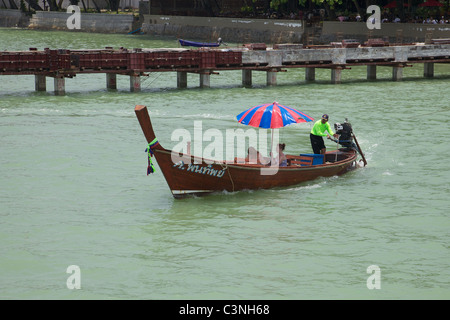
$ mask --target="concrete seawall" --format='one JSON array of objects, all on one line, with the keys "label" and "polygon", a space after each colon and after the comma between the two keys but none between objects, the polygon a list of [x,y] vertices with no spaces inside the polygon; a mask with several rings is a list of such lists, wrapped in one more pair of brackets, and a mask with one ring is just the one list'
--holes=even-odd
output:
[{"label": "concrete seawall", "polygon": [[6,9],[1,9],[0,12],[0,27],[15,27],[24,28],[28,27],[29,23],[30,17],[18,10]]},{"label": "concrete seawall", "polygon": [[65,12],[37,11],[31,18],[18,10],[6,9],[0,9],[0,27],[14,27],[44,30],[59,30],[68,31],[87,32],[110,33],[127,33],[132,31],[138,19],[130,14],[107,14],[87,13],[81,12],[80,19],[81,29],[68,29],[67,24],[67,20],[72,14]]},{"label": "concrete seawall", "polygon": [[424,42],[427,38],[431,39],[442,38],[450,38],[450,24],[433,24],[411,23],[381,23],[381,29],[368,30],[365,22],[341,22],[325,21],[323,25],[322,33],[319,40],[324,43],[328,43],[332,41],[343,40],[338,38],[351,39],[357,39],[361,41],[366,41],[369,37],[374,38],[384,38],[388,41],[393,42],[409,42]]},{"label": "concrete seawall", "polygon": [[382,38],[387,41],[395,43],[401,43],[424,42],[428,39],[445,38],[450,38],[450,24],[438,24],[438,25],[414,23],[383,23],[380,29],[369,30],[364,22],[343,22],[325,21],[312,25],[307,25],[304,21],[298,20],[223,18],[191,17],[158,15],[143,15],[142,31],[148,34],[185,38],[193,40],[216,41],[219,36],[226,42],[262,42],[270,44],[284,43],[324,44],[345,39],[356,39],[363,42],[370,38]]},{"label": "concrete seawall", "polygon": [[169,36],[191,40],[216,41],[220,36],[225,42],[238,43],[257,43],[261,42],[269,44],[282,43],[324,44],[345,39],[356,39],[362,42],[370,38],[381,38],[392,43],[424,42],[428,39],[445,38],[450,38],[450,24],[441,25],[401,23],[383,23],[380,30],[369,30],[364,22],[342,22],[324,21],[311,26],[300,20],[228,18],[193,17],[141,14],[138,20],[134,15],[118,14],[101,14],[81,12],[81,29],[68,30],[66,23],[71,14],[64,12],[45,12],[39,11],[30,18],[18,10],[0,9],[0,27],[17,27],[47,30],[60,30],[86,32],[113,33],[127,33],[141,27],[141,31],[150,35]]},{"label": "concrete seawall", "polygon": [[122,14],[118,15],[110,14],[81,13],[80,19],[81,29],[68,29],[67,24],[67,19],[72,15],[65,12],[44,12],[40,11],[34,14],[30,21],[28,28],[32,29],[49,30],[61,30],[85,32],[112,33],[126,33],[132,31],[132,27],[134,20],[134,16]]},{"label": "concrete seawall", "polygon": [[152,15],[143,15],[144,18],[141,31],[145,33],[164,36],[171,36],[193,40],[212,41],[216,41],[219,36],[226,42],[251,42],[282,43],[286,42],[295,43],[301,42],[304,29],[303,22],[299,20],[250,19],[240,18],[216,18],[194,17],[174,16]]}]

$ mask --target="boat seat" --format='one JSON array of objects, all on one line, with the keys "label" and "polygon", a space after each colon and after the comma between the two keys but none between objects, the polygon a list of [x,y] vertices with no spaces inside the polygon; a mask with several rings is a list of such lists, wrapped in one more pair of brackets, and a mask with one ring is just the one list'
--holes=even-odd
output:
[{"label": "boat seat", "polygon": [[289,158],[290,162],[291,165],[304,166],[311,166],[313,162],[313,158],[312,157],[302,156],[297,156],[297,157],[290,159]]}]

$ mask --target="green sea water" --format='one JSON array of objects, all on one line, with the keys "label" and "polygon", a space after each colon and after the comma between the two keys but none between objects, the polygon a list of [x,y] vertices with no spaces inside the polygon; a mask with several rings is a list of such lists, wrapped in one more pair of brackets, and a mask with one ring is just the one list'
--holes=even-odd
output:
[{"label": "green sea water", "polygon": [[[66,96],[54,96],[52,79],[47,79],[47,92],[34,92],[34,76],[0,76],[0,299],[429,299],[450,299],[449,203],[449,167],[450,65],[435,64],[435,78],[424,80],[422,64],[404,69],[403,81],[391,82],[392,68],[379,66],[376,81],[367,81],[365,66],[343,71],[341,85],[330,84],[330,70],[317,69],[315,83],[305,83],[304,69],[292,69],[278,74],[278,86],[267,87],[265,72],[253,72],[253,88],[242,88],[240,71],[223,71],[211,76],[211,88],[200,89],[198,75],[188,74],[188,89],[176,89],[176,73],[153,73],[142,81],[142,93],[130,93],[128,76],[118,76],[118,91],[107,90],[105,74],[79,75],[66,81]],[[349,118],[369,165],[340,177],[322,178],[293,187],[270,190],[224,193],[198,198],[174,199],[156,163],[156,173],[147,176],[146,142],[134,113],[136,103],[148,106],[158,141],[168,149],[175,145],[170,136],[175,129],[184,128],[193,132],[194,121],[202,121],[203,129],[214,128],[221,130],[241,128],[234,117],[248,107],[274,101],[296,108],[316,118],[328,112],[331,124]],[[113,35],[0,29],[0,50],[27,50],[31,47],[43,48],[86,49],[111,47],[144,48],[178,47],[176,40],[134,35]],[[310,153],[309,123],[280,129],[280,137],[286,144],[286,153]],[[72,265],[79,266],[81,289],[69,289],[67,268]],[[367,267],[378,265],[380,289],[369,289]],[[337,147],[327,140],[327,148]]]}]

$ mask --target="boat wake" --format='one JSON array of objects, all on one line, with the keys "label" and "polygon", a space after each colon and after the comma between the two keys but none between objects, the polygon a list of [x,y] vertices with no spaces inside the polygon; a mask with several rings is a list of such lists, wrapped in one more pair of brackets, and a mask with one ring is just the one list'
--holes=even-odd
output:
[{"label": "boat wake", "polygon": [[307,184],[304,184],[290,187],[286,187],[283,191],[300,191],[311,190],[321,188],[325,186],[327,184],[331,182],[340,178],[339,176],[335,175],[336,176],[326,177],[322,177],[318,178],[315,182],[311,182]]}]

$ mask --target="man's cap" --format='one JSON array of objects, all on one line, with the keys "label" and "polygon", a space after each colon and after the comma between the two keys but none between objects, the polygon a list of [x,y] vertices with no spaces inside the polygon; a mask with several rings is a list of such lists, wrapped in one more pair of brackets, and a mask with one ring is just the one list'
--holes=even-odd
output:
[{"label": "man's cap", "polygon": [[329,119],[327,118],[329,118],[327,114],[323,114],[322,119],[327,120]]}]

